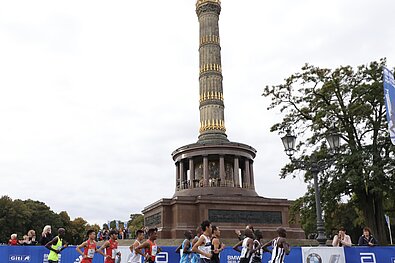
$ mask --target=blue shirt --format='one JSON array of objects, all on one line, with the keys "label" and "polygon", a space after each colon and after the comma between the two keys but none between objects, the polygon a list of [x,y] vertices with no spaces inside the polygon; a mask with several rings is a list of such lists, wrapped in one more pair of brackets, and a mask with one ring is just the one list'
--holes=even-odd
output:
[{"label": "blue shirt", "polygon": [[[185,239],[182,244],[181,250],[181,254],[180,263],[191,263],[191,259],[193,255],[192,253],[183,253],[185,245],[188,240],[186,239]],[[192,247],[190,242],[190,245],[187,251],[190,252],[192,251]]]}]

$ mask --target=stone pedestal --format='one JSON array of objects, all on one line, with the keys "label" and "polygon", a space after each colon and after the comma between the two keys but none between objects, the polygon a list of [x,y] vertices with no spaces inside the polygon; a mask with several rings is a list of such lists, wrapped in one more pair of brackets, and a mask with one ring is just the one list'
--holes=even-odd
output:
[{"label": "stone pedestal", "polygon": [[[254,228],[262,231],[264,239],[270,239],[276,236],[276,228],[280,226],[284,227],[287,231],[287,237],[291,239],[301,239],[305,238],[304,232],[299,225],[289,224],[289,211],[290,201],[283,199],[269,199],[257,196],[253,197],[231,196],[223,196],[221,197],[208,195],[206,196],[194,196],[190,197],[182,196],[174,197],[171,199],[163,199],[145,208],[143,212],[145,216],[145,224],[149,227],[157,227],[159,230],[159,238],[175,239],[183,238],[184,231],[189,230],[194,230],[199,226],[202,221],[207,219],[221,228],[221,237],[226,238],[235,238],[235,229],[244,229],[247,224],[252,224]],[[221,192],[221,189],[213,189]]]}]

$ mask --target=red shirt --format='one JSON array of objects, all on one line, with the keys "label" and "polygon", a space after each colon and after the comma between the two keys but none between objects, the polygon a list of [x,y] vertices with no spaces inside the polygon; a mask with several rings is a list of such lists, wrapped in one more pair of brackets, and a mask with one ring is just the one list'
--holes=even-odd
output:
[{"label": "red shirt", "polygon": [[88,240],[87,242],[87,246],[88,247],[84,248],[84,255],[88,256],[82,260],[81,263],[92,263],[93,257],[95,253],[96,249],[96,243],[97,242]]},{"label": "red shirt", "polygon": [[110,239],[109,242],[110,243],[109,245],[106,249],[106,255],[110,256],[112,258],[107,258],[105,259],[105,263],[115,263],[115,259],[116,255],[118,252],[117,250],[118,246],[118,241]]},{"label": "red shirt", "polygon": [[18,245],[18,240],[16,239],[10,239],[8,244],[12,246]]},{"label": "red shirt", "polygon": [[155,258],[156,258],[158,248],[155,242],[156,241],[152,242],[152,241],[148,239],[148,241],[150,245],[148,249],[146,249],[146,253],[151,256],[151,262],[155,262]]}]

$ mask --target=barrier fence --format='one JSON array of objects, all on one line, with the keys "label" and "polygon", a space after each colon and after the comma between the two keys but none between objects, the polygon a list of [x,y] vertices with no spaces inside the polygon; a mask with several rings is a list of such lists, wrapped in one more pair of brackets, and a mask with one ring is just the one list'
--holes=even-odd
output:
[{"label": "barrier fence", "polygon": [[[285,259],[285,263],[395,263],[395,247],[358,247],[344,248],[322,247],[292,247],[291,252]],[[38,246],[0,246],[0,263],[48,263],[48,255],[49,251],[44,247]],[[175,247],[162,247],[162,252],[157,257],[156,263],[179,263],[179,254],[175,253]],[[62,251],[61,256],[60,263],[80,263],[82,258],[76,251],[74,247],[69,247]],[[239,263],[239,254],[231,248],[226,248],[221,254],[221,263]],[[126,263],[130,252],[128,247],[120,247],[120,251],[122,255],[121,263]],[[103,256],[96,254],[92,263],[104,263]],[[262,262],[267,263],[270,258],[270,254],[266,252],[263,256]]]}]

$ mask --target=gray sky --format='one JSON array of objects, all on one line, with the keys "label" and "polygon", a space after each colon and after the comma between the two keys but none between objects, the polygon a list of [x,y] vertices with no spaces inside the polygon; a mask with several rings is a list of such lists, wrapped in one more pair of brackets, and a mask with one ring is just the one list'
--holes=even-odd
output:
[{"label": "gray sky", "polygon": [[[175,169],[170,153],[177,148],[196,141],[199,127],[198,94],[198,23],[194,8],[195,0],[107,1],[0,1],[0,194],[23,199],[29,198],[45,202],[56,212],[67,210],[72,218],[81,216],[91,223],[103,223],[110,219],[126,220],[131,212],[140,212],[143,207],[161,198],[173,196],[175,185]],[[336,67],[340,65],[357,65],[387,57],[389,67],[395,66],[394,1],[388,0],[369,1],[365,0],[303,0],[297,1],[223,0],[220,24],[227,134],[230,140],[249,144],[258,150],[255,164],[256,190],[262,196],[294,199],[302,195],[305,190],[302,173],[295,179],[279,180],[279,169],[287,162],[279,136],[269,132],[270,126],[281,119],[279,112],[267,111],[268,100],[260,96],[266,84],[280,84],[284,78],[297,71],[307,62],[321,67]]]}]

